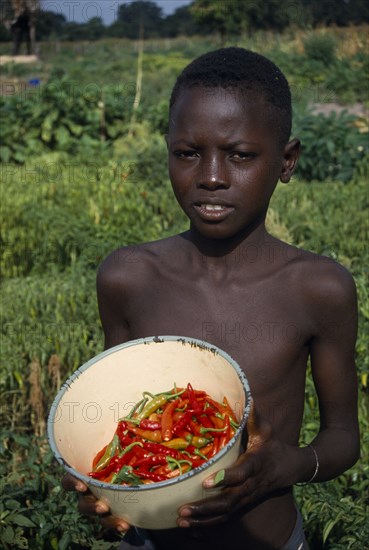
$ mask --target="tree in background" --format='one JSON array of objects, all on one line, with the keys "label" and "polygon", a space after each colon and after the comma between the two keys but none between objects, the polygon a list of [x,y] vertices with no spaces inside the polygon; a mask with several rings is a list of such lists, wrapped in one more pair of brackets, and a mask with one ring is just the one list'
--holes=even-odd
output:
[{"label": "tree in background", "polygon": [[36,37],[37,41],[41,41],[47,39],[52,35],[60,37],[63,33],[63,29],[67,23],[65,16],[61,14],[49,11],[41,10],[38,12],[36,32]]},{"label": "tree in background", "polygon": [[162,36],[172,38],[178,36],[189,36],[205,34],[204,31],[204,27],[194,19],[190,6],[183,6],[176,9],[174,13],[164,18],[162,23],[161,32]]},{"label": "tree in background", "polygon": [[[250,1],[240,0],[214,1],[215,0],[195,0],[191,5],[190,10],[197,22],[210,32],[219,32],[221,39],[221,43],[224,44],[227,38],[239,35],[259,29],[272,29],[281,31],[291,23],[291,16],[295,14],[287,5],[279,0],[254,0]],[[295,11],[296,9],[296,1],[298,5],[300,0],[296,0],[293,5]]]},{"label": "tree in background", "polygon": [[309,24],[316,25],[331,25],[344,26],[352,24],[361,24],[369,22],[369,3],[365,0],[293,0],[286,2],[275,0],[194,0],[190,8],[195,20],[209,32],[218,32],[221,37],[221,42],[224,43],[226,38],[261,29],[270,29],[281,31],[291,24],[303,27]]},{"label": "tree in background", "polygon": [[259,1],[261,0],[254,0],[251,2],[246,2],[246,10],[249,27],[253,30],[264,29],[272,29],[278,31],[283,31],[291,22],[292,17],[295,17],[295,10],[301,11],[302,7],[299,0],[290,3],[277,0]]},{"label": "tree in background", "polygon": [[331,26],[329,25],[345,26],[351,24],[355,24],[355,25],[367,23],[369,22],[369,3],[365,0],[300,0],[313,26],[322,25]]},{"label": "tree in background", "polygon": [[84,24],[83,24],[82,28],[80,32],[80,38],[86,40],[97,40],[103,37],[106,29],[101,18],[102,17],[94,17],[90,19]]},{"label": "tree in background", "polygon": [[190,10],[195,20],[203,27],[205,31],[212,32],[219,32],[221,43],[223,46],[227,38],[231,35],[239,35],[246,30],[248,23],[246,4],[243,0],[229,0],[225,1],[203,0],[195,0],[191,5]]},{"label": "tree in background", "polygon": [[109,36],[122,37],[133,39],[137,39],[140,32],[140,26],[142,26],[144,38],[151,38],[161,36],[162,16],[162,9],[156,3],[149,0],[142,0],[120,5],[117,14],[117,19],[109,28]]},{"label": "tree in background", "polygon": [[[34,22],[37,18],[36,38],[39,42],[54,36],[61,40],[96,40],[107,37],[138,39],[141,21],[145,38],[187,36],[219,33],[223,45],[227,39],[262,29],[271,29],[279,32],[289,25],[300,27],[324,25],[334,25],[341,26],[369,23],[369,3],[365,0],[287,0],[283,2],[278,0],[194,0],[190,5],[177,8],[173,14],[164,17],[161,9],[155,2],[148,0],[137,0],[119,6],[117,18],[112,25],[106,27],[98,16],[84,23],[69,21],[62,14],[40,9],[39,0],[25,0],[31,7]],[[9,0],[1,3],[0,18],[0,41],[11,41],[10,27],[15,13],[22,0]]]}]

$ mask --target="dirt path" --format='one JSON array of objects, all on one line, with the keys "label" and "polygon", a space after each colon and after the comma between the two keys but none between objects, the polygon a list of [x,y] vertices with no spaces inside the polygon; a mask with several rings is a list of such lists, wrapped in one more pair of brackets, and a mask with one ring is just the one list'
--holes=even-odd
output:
[{"label": "dirt path", "polygon": [[327,115],[332,112],[334,112],[338,114],[344,111],[348,112],[350,114],[367,119],[369,115],[369,111],[363,103],[356,103],[349,105],[343,105],[336,103],[313,103],[309,104],[309,108],[311,108],[314,114],[322,114]]},{"label": "dirt path", "polygon": [[20,63],[25,64],[37,62],[39,60],[37,56],[35,55],[21,55],[15,56],[5,55],[1,55],[0,58],[0,66],[9,63]]}]

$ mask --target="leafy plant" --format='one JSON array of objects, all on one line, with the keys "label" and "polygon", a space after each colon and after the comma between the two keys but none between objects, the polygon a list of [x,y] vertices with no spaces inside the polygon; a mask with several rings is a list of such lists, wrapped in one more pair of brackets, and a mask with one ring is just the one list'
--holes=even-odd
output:
[{"label": "leafy plant", "polygon": [[319,62],[323,64],[329,65],[335,61],[336,41],[334,36],[330,34],[318,34],[314,33],[307,37],[303,42],[305,54],[308,58]]},{"label": "leafy plant", "polygon": [[[0,137],[3,143],[0,159],[4,162],[16,162],[23,163],[29,155],[39,155],[50,150],[55,150],[70,153],[78,152],[88,154],[95,151],[101,156],[106,148],[110,138],[123,133],[124,129],[123,122],[128,120],[131,109],[131,105],[121,97],[121,91],[118,87],[102,88],[94,84],[81,87],[66,76],[59,78],[51,78],[46,84],[42,85],[32,93],[25,94],[22,98],[16,95],[6,98],[1,98],[0,105],[3,123]],[[19,125],[19,119],[24,122]]]},{"label": "leafy plant", "polygon": [[101,160],[85,162],[78,158],[54,153],[37,158],[22,166],[11,163],[3,165],[3,207],[4,221],[0,238],[2,274],[8,277],[18,276],[55,269],[62,270],[80,260],[88,268],[95,268],[109,252],[121,246],[158,238],[162,231],[173,231],[175,227],[183,227],[184,217],[176,204],[167,176],[166,159],[167,153],[163,136],[151,133],[148,125],[137,124],[132,130],[132,136],[115,140],[114,147],[116,160],[112,160],[104,166],[100,166]]},{"label": "leafy plant", "polygon": [[298,165],[296,174],[305,180],[331,181],[335,180],[347,182],[352,179],[355,167],[365,156],[369,150],[367,135],[360,132],[358,121],[355,117],[344,111],[338,114],[332,111],[329,115],[296,114],[294,122],[293,135],[300,138],[302,143],[302,154]]}]

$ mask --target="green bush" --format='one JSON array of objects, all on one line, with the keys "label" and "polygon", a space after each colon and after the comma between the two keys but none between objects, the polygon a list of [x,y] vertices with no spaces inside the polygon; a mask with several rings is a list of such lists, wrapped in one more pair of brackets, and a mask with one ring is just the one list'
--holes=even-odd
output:
[{"label": "green bush", "polygon": [[2,165],[3,224],[1,236],[1,271],[3,276],[11,277],[43,272],[54,268],[62,270],[78,261],[90,268],[96,268],[104,256],[119,246],[158,239],[161,234],[183,229],[188,224],[176,203],[167,175],[166,160],[166,148],[163,137],[152,133],[148,140],[148,130],[137,124],[137,131],[130,137],[115,141],[115,159],[103,167],[91,160],[87,163],[70,156],[49,154],[22,165],[7,163]]},{"label": "green bush", "polygon": [[306,38],[303,42],[304,50],[305,54],[309,59],[317,61],[323,64],[328,65],[334,62],[336,58],[336,42],[335,37],[329,34],[312,34]]},{"label": "green bush", "polygon": [[316,115],[296,113],[293,125],[293,135],[301,140],[302,146],[302,152],[296,172],[298,176],[307,181],[317,180],[322,181],[330,181],[334,180],[346,182],[352,179],[356,166],[369,153],[369,146],[367,133],[361,133],[357,125],[357,119],[343,110],[339,115],[333,112],[327,115],[320,114]]},{"label": "green bush", "polygon": [[280,49],[265,52],[282,70],[286,74],[291,88],[294,105],[304,109],[311,103],[338,103],[342,105],[358,102],[366,102],[368,98],[367,89],[368,67],[369,59],[367,51],[359,51],[351,56],[343,56],[326,63],[321,60],[302,55],[294,49],[290,52],[286,52]]},{"label": "green bush", "polygon": [[[19,93],[6,98],[1,97],[0,104],[2,123],[0,136],[2,141],[0,160],[4,162],[17,162],[22,163],[32,156],[41,154],[48,151],[58,151],[74,154],[85,154],[87,158],[95,153],[101,158],[108,148],[109,142],[118,135],[122,135],[126,129],[125,122],[129,121],[132,108],[131,97],[125,97],[120,86],[106,86],[102,88],[94,82],[83,86],[64,75],[60,78],[52,78],[47,82],[32,90],[25,88]],[[105,161],[109,157],[106,152]]]},{"label": "green bush", "polygon": [[364,102],[368,101],[368,84],[369,60],[360,55],[356,55],[351,58],[344,58],[335,63],[330,66],[329,71],[325,79],[325,87],[333,92],[334,97],[341,103],[345,103]]},{"label": "green bush", "polygon": [[[21,549],[40,550],[105,550],[116,549],[118,545],[103,541],[99,532],[97,519],[84,517],[78,513],[76,495],[64,493],[59,482],[63,474],[62,468],[55,465],[51,451],[48,447],[47,441],[42,437],[30,437],[15,433],[11,430],[2,430],[2,446],[0,452],[0,472],[2,476],[2,499],[0,503],[0,547],[5,550]],[[9,464],[13,466],[13,470],[8,467]]]}]

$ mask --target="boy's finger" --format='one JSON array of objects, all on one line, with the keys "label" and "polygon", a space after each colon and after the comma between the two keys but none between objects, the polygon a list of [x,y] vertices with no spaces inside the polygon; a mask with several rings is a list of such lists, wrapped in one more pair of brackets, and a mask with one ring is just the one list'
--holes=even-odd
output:
[{"label": "boy's finger", "polygon": [[86,492],[88,489],[87,485],[78,479],[72,476],[72,475],[68,473],[64,475],[61,482],[63,489],[69,491]]},{"label": "boy's finger", "polygon": [[80,494],[78,502],[78,508],[81,513],[85,515],[94,515],[98,514],[99,515],[106,514],[109,512],[109,508],[105,502],[97,500],[95,496],[91,493],[86,494]]},{"label": "boy's finger", "polygon": [[100,522],[102,526],[106,529],[111,529],[120,533],[123,534],[130,528],[130,525],[125,521],[109,514],[100,519]]},{"label": "boy's finger", "polygon": [[210,489],[216,487],[228,487],[240,485],[244,483],[246,479],[256,474],[258,470],[258,461],[256,457],[251,454],[246,454],[241,456],[234,466],[219,471],[205,479],[203,483],[203,488]]},{"label": "boy's finger", "polygon": [[112,529],[121,533],[122,533],[128,530],[130,526],[124,519],[117,518],[109,513],[109,508],[105,502],[98,500],[91,494],[85,495],[80,495],[78,505],[79,512],[84,515],[99,515],[101,525],[106,529]]},{"label": "boy's finger", "polygon": [[226,521],[229,517],[230,511],[236,511],[239,506],[243,506],[253,501],[253,496],[252,491],[247,495],[240,495],[238,489],[229,489],[215,496],[204,499],[204,500],[191,503],[181,506],[178,512],[178,516],[177,522],[180,527],[191,527],[202,526],[202,527],[214,525]]}]

